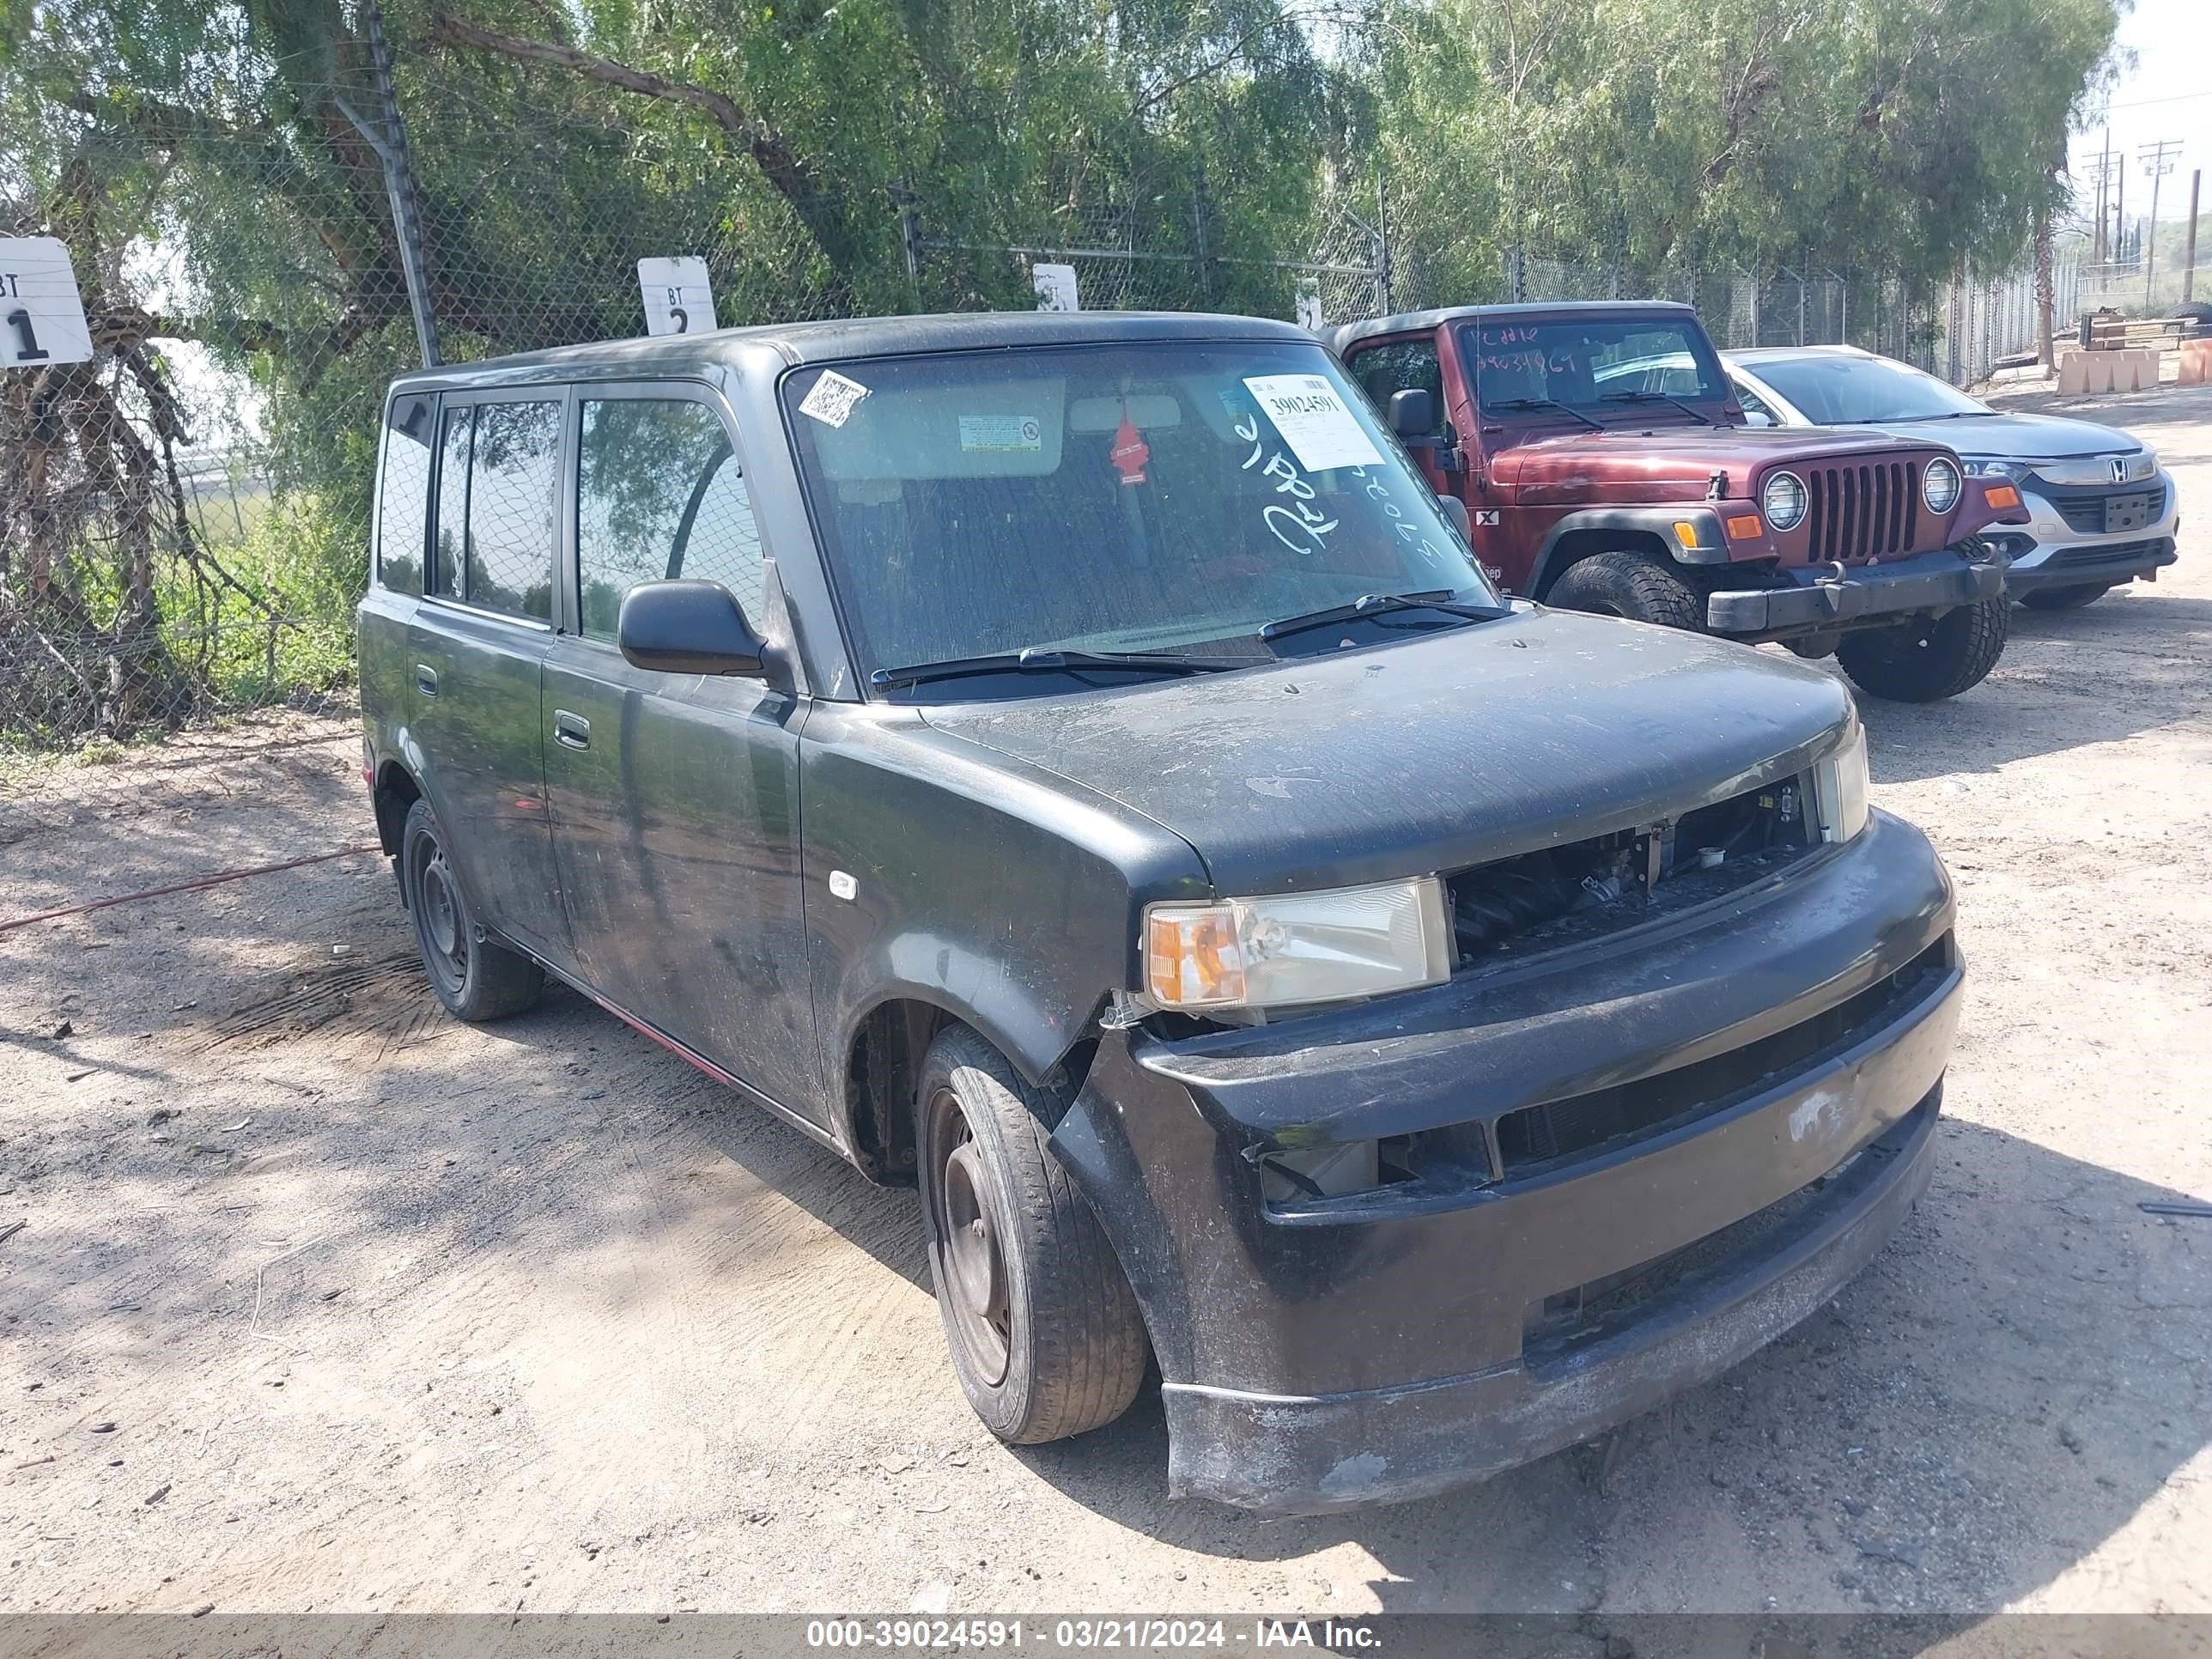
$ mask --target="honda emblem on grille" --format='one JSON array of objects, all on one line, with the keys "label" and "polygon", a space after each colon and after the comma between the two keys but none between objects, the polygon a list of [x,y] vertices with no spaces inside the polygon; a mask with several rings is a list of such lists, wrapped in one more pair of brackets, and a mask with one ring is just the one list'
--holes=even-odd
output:
[{"label": "honda emblem on grille", "polygon": [[2117,483],[2126,482],[2127,474],[2127,462],[2125,457],[2115,457],[2110,460],[2109,465],[2112,481]]}]

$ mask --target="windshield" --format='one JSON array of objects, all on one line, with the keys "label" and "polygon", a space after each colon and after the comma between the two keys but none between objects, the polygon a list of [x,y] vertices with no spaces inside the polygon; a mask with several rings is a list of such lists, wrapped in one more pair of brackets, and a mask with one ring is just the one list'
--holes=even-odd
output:
[{"label": "windshield", "polygon": [[[1430,492],[1338,368],[1317,344],[1147,343],[878,359],[793,374],[783,393],[817,529],[863,672],[1019,652],[1165,653],[1262,660],[1275,653],[1260,632],[1269,623],[1379,594],[1422,591],[1503,609]],[[1464,624],[1449,614],[1422,611],[1390,619],[1401,629]]]},{"label": "windshield", "polygon": [[1480,321],[1461,330],[1462,346],[1485,412],[1543,414],[1547,404],[1601,415],[1616,404],[1636,404],[1635,417],[1643,422],[1666,415],[1669,398],[1692,406],[1727,403],[1726,382],[1710,343],[1694,322],[1615,316],[1608,318]]},{"label": "windshield", "polygon": [[1754,362],[1745,366],[1817,426],[1916,421],[1989,414],[1986,406],[1936,378],[1904,364],[1883,358],[1840,355]]}]

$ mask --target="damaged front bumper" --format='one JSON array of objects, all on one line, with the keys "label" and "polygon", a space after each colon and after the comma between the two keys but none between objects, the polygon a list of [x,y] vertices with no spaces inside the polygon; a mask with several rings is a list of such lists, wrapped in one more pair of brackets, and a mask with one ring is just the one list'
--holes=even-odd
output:
[{"label": "damaged front bumper", "polygon": [[[1164,1376],[1171,1490],[1281,1515],[1417,1498],[1506,1469],[1598,1432],[1736,1363],[1826,1301],[1880,1249],[1924,1187],[1960,985],[1947,877],[1918,832],[1879,815],[1863,837],[1760,890],[1635,933],[1367,1006],[1274,1025],[1171,1040],[1143,1030],[1108,1034],[1053,1145],[1109,1233],[1143,1306]],[[1402,1181],[1342,1195],[1268,1200],[1259,1160],[1270,1152],[1376,1138],[1427,1136],[1481,1152]],[[1577,1145],[1571,1131],[1595,1111],[1612,1132]],[[1559,1129],[1557,1146],[1529,1138],[1530,1113]],[[1647,1095],[1653,1121],[1631,1121]]]},{"label": "damaged front bumper", "polygon": [[1771,587],[1712,592],[1706,597],[1707,630],[1753,643],[1881,625],[1916,614],[1930,614],[2002,596],[2005,589],[2005,567],[2002,562],[1976,562],[1948,550],[1862,567],[1833,565],[1779,570],[1780,585]]}]

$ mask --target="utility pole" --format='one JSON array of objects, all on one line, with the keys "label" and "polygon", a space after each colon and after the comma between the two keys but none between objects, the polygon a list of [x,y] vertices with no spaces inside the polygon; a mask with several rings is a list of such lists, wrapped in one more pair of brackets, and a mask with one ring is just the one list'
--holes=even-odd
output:
[{"label": "utility pole", "polygon": [[2096,195],[2091,264],[2100,265],[2106,263],[2111,254],[2106,231],[2111,183],[2116,171],[2115,163],[2120,159],[2107,149],[2100,152],[2089,161],[2094,172]]},{"label": "utility pole", "polygon": [[2145,307],[2154,312],[2154,273],[2159,185],[2160,179],[2173,170],[2176,158],[2184,147],[2180,141],[2168,140],[2142,147],[2138,151],[2145,174],[2151,179],[2152,194],[2148,229],[2148,241],[2145,269]]},{"label": "utility pole", "polygon": [[2186,252],[2182,290],[2182,302],[2185,305],[2192,302],[2194,271],[2197,249],[2197,228],[2199,208],[2199,192],[2202,169],[2192,169]]}]

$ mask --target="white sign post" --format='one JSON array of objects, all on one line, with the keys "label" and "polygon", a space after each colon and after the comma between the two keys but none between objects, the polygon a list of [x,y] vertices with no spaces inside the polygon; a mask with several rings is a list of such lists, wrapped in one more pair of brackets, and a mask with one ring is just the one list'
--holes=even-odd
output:
[{"label": "white sign post", "polygon": [[717,327],[707,263],[697,256],[641,258],[636,263],[649,336],[710,331]]},{"label": "white sign post", "polygon": [[1327,325],[1317,278],[1304,278],[1300,281],[1295,298],[1296,319],[1301,327],[1318,332]]},{"label": "white sign post", "polygon": [[1079,310],[1076,270],[1066,264],[1037,263],[1031,266],[1033,289],[1038,297],[1036,309],[1042,312],[1074,312]]},{"label": "white sign post", "polygon": [[88,323],[65,246],[55,238],[0,239],[0,367],[33,368],[89,361],[94,356]]}]

